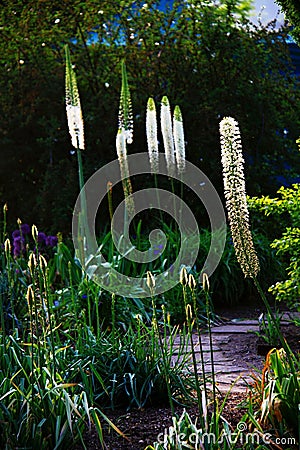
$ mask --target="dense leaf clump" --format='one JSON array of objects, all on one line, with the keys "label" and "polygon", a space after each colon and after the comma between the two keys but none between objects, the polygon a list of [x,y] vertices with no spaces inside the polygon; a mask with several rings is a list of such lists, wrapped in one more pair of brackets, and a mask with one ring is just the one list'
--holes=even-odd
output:
[{"label": "dense leaf clump", "polygon": [[8,203],[13,220],[20,216],[29,223],[35,221],[38,212],[40,226],[50,231],[69,231],[71,213],[77,193],[76,160],[69,141],[64,103],[64,44],[69,44],[76,71],[85,121],[86,156],[84,161],[86,178],[105,163],[116,158],[115,142],[120,83],[121,61],[125,58],[132,95],[135,140],[129,152],[146,151],[146,142],[144,130],[145,104],[150,95],[159,100],[166,94],[172,105],[180,104],[184,119],[187,158],[201,168],[221,191],[221,168],[219,158],[218,125],[220,118],[234,113],[242,128],[246,165],[246,176],[249,194],[276,192],[278,175],[289,177],[297,174],[297,165],[293,163],[297,152],[295,141],[299,131],[299,89],[290,63],[286,38],[287,29],[276,30],[272,25],[265,28],[256,28],[247,21],[247,11],[242,8],[245,2],[224,1],[220,7],[212,7],[209,1],[174,1],[171,7],[161,9],[159,0],[110,2],[80,1],[43,1],[31,0],[25,3],[20,1],[6,1],[0,12],[1,29],[0,52],[0,111],[1,115],[0,138],[2,156],[0,196]]}]

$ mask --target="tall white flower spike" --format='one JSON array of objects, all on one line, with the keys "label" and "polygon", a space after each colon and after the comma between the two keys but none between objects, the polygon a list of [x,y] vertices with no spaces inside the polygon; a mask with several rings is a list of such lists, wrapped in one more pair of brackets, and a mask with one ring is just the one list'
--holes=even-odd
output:
[{"label": "tall white flower spike", "polygon": [[176,105],[174,110],[173,121],[173,131],[175,148],[175,152],[177,168],[179,174],[183,173],[185,169],[185,149],[184,132],[183,125],[182,116],[180,108]]},{"label": "tall white flower spike", "polygon": [[167,96],[163,96],[161,103],[161,128],[163,139],[167,168],[170,175],[174,174],[175,168],[175,152],[173,135],[172,126],[172,119],[171,115],[170,106]]},{"label": "tall white flower spike", "polygon": [[225,117],[220,124],[221,158],[223,169],[223,177],[225,198],[232,238],[237,258],[245,277],[255,278],[259,270],[259,261],[254,246],[249,224],[249,215],[246,196],[244,173],[241,138],[238,124],[236,120],[230,117]]},{"label": "tall white flower spike", "polygon": [[146,130],[148,149],[149,159],[152,173],[157,173],[159,168],[159,153],[158,149],[157,126],[157,119],[155,103],[153,98],[149,98],[147,103],[146,124]]},{"label": "tall white flower spike", "polygon": [[84,126],[81,107],[75,72],[73,68],[71,63],[70,54],[68,46],[65,47],[66,57],[66,74],[65,78],[66,92],[66,109],[69,132],[71,136],[72,145],[77,149],[83,150],[85,149],[84,138]]}]

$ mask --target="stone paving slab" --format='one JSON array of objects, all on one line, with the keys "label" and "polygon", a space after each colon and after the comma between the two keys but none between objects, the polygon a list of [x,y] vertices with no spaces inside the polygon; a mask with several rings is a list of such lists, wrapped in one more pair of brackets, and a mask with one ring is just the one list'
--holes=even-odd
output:
[{"label": "stone paving slab", "polygon": [[[226,351],[222,351],[225,345],[230,343],[233,335],[237,337],[240,333],[244,335],[247,333],[252,334],[259,331],[259,327],[258,320],[251,320],[248,319],[239,321],[231,321],[226,324],[212,327],[212,337],[214,365],[215,379],[217,384],[217,388],[221,391],[227,392],[232,387],[233,391],[237,392],[246,391],[248,383],[252,382],[251,373],[252,369],[241,358],[235,358],[226,354]],[[201,341],[205,367],[206,376],[209,378],[211,376],[212,368],[210,354],[210,339],[208,334],[201,334]],[[197,371],[201,379],[202,370],[201,357],[199,343],[199,338],[197,334],[192,336],[197,364]],[[180,342],[180,337],[175,337],[172,359],[173,365],[183,360],[183,356],[178,354],[178,346]],[[186,352],[188,369],[193,371],[192,356],[187,354],[191,351],[191,346],[188,342],[185,348]]]},{"label": "stone paving slab", "polygon": [[[228,343],[230,340],[230,336],[228,335],[229,336],[224,335],[226,336],[214,336],[213,339],[214,343]],[[209,340],[210,342],[209,335],[206,333],[204,333],[200,335],[202,345],[209,345]],[[199,340],[199,338],[197,334],[195,332],[192,337],[193,342],[194,344],[198,344]],[[180,344],[180,337],[178,336],[176,336],[174,340],[174,346],[179,346]],[[187,345],[188,343],[190,341],[187,341]]]},{"label": "stone paving slab", "polygon": [[259,331],[259,325],[257,321],[256,320],[256,325],[253,324],[249,325],[245,325],[241,323],[239,324],[234,324],[224,325],[217,327],[213,327],[211,331],[216,334],[227,334],[225,335],[236,333],[240,333],[238,334],[245,333],[254,333]]},{"label": "stone paving slab", "polygon": [[285,320],[289,322],[298,319],[296,320],[300,320],[300,312],[296,311],[292,312],[287,312],[283,313],[282,320],[282,321],[286,321]]},{"label": "stone paving slab", "polygon": [[[215,378],[218,390],[226,393],[230,388],[234,392],[241,392],[245,391],[253,380],[251,374],[255,371],[247,362],[243,360],[243,355],[230,356],[226,353],[225,346],[230,344],[231,340],[235,337],[249,333],[249,344],[253,334],[259,331],[259,325],[258,320],[248,319],[234,319],[227,323],[212,327],[212,338]],[[174,340],[172,359],[173,364],[180,362],[186,357],[187,371],[192,371],[193,367],[190,342],[187,342],[185,348],[185,355],[179,355],[180,337],[176,336]],[[211,375],[212,368],[210,356],[210,338],[206,332],[201,335],[201,341],[204,358],[205,370],[208,379]],[[202,372],[201,356],[198,335],[196,333],[192,336],[197,364],[197,371],[201,379]],[[300,313],[284,313],[281,323],[285,325],[292,323],[291,318],[300,317]],[[262,358],[261,365],[264,363]]]}]

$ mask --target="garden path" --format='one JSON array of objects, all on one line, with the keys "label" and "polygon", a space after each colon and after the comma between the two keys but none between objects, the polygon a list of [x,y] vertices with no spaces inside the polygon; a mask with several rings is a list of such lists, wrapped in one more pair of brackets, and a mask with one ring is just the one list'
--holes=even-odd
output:
[{"label": "garden path", "polygon": [[[263,368],[264,362],[264,357],[258,355],[256,350],[258,338],[257,333],[259,330],[258,320],[250,319],[233,319],[225,322],[220,325],[212,327],[212,340],[213,354],[215,377],[218,389],[222,392],[227,392],[233,384],[232,392],[242,392],[247,390],[249,383],[253,382],[253,376]],[[210,351],[209,335],[205,332],[201,337],[203,352],[205,370],[209,377],[212,369]],[[201,378],[202,368],[198,335],[194,332],[193,339],[197,364],[197,370]],[[282,318],[281,325],[287,327],[292,326],[290,313],[285,313]],[[175,351],[173,357],[174,364],[178,358],[178,353],[176,349],[179,345],[179,336],[175,339]],[[186,350],[189,352],[192,346],[188,345]],[[190,356],[190,363],[192,369],[192,359]]]}]

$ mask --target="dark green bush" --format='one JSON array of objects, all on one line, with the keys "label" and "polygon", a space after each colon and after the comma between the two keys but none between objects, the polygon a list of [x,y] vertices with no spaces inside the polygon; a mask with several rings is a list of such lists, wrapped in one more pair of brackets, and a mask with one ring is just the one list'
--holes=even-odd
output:
[{"label": "dark green bush", "polygon": [[[4,202],[8,201],[10,221],[14,222],[18,216],[28,223],[35,223],[47,231],[70,231],[71,213],[78,189],[74,182],[76,162],[70,153],[71,147],[67,129],[64,101],[64,61],[63,44],[69,43],[76,70],[84,114],[87,149],[84,155],[85,178],[98,168],[116,157],[115,142],[120,81],[120,62],[125,57],[132,94],[135,125],[134,143],[129,151],[133,152],[146,150],[144,123],[146,101],[151,94],[159,102],[164,94],[168,96],[172,105],[179,104],[183,113],[187,146],[187,158],[204,170],[216,186],[221,188],[221,171],[219,159],[218,124],[221,116],[233,114],[240,123],[247,163],[248,190],[249,194],[266,193],[276,189],[276,176],[283,173],[285,163],[291,166],[296,154],[295,140],[299,125],[299,95],[298,82],[293,75],[285,39],[287,30],[261,29],[251,28],[243,15],[234,16],[232,8],[239,2],[224,1],[228,8],[213,8],[205,1],[192,2],[194,7],[188,7],[188,3],[175,1],[173,7],[164,11],[158,10],[158,0],[150,0],[144,8],[141,1],[105,2],[100,8],[97,2],[65,1],[62,9],[61,2],[48,0],[41,2],[6,1],[0,13],[1,24],[0,61],[1,114],[0,137],[2,155],[0,195]],[[282,133],[286,127],[288,135]]]},{"label": "dark green bush", "polygon": [[[276,300],[287,302],[291,307],[295,306],[299,307],[300,295],[300,234],[300,184],[293,184],[291,188],[286,188],[282,187],[277,191],[280,197],[272,198],[268,196],[249,198],[249,204],[251,208],[265,214],[267,216],[277,216],[277,220],[281,222],[281,228],[276,229],[277,233],[281,232],[282,236],[276,239],[270,244],[272,249],[276,252],[276,258],[281,259],[286,271],[286,275],[283,274],[273,282],[269,289],[270,292],[275,295]],[[285,276],[286,280],[282,281]]]}]

